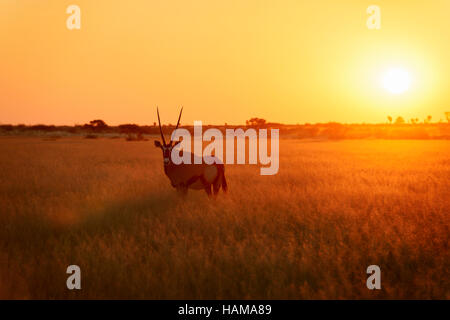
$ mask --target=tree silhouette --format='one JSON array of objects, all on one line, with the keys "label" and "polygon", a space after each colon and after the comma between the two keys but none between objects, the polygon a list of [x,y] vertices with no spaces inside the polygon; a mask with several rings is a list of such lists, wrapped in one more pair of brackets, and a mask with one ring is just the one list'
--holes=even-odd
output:
[{"label": "tree silhouette", "polygon": [[89,122],[89,124],[85,124],[84,127],[89,129],[95,132],[103,132],[106,128],[107,130],[108,126],[103,120],[97,119]]},{"label": "tree silhouette", "polygon": [[393,118],[391,116],[387,116],[387,118],[390,124],[392,124],[392,122]]},{"label": "tree silhouette", "polygon": [[404,118],[400,116],[396,118],[395,123],[396,124],[404,124],[405,122]]},{"label": "tree silhouette", "polygon": [[445,112],[446,119],[450,125],[450,112]]},{"label": "tree silhouette", "polygon": [[250,119],[245,123],[251,126],[260,127],[265,125],[267,120],[255,117]]},{"label": "tree silhouette", "polygon": [[97,119],[99,120],[94,120],[90,121],[90,125],[95,128],[107,128],[108,126],[103,120]]}]

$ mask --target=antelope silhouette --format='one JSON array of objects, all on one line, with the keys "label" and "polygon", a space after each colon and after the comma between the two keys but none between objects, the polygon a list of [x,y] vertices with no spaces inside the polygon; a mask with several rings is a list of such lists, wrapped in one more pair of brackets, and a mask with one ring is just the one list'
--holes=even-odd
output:
[{"label": "antelope silhouette", "polygon": [[[197,156],[189,152],[191,159],[191,164],[182,163],[180,164],[175,164],[172,162],[171,155],[173,148],[182,141],[173,142],[171,139],[169,143],[166,143],[162,130],[159,113],[159,109],[157,107],[157,112],[158,120],[162,143],[156,139],[154,142],[154,146],[162,150],[164,166],[164,172],[169,179],[173,187],[180,193],[184,195],[188,193],[188,189],[205,190],[208,196],[217,195],[221,187],[225,193],[227,190],[227,184],[224,172],[224,165],[217,157],[212,157],[216,162],[208,165],[201,160],[201,164],[196,164],[194,160]],[[177,124],[175,130],[178,129],[183,109],[181,108]]]}]

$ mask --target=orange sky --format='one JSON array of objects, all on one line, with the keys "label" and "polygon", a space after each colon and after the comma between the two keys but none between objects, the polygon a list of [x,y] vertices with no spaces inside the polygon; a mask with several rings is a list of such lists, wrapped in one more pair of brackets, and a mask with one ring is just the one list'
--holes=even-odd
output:
[{"label": "orange sky", "polygon": [[[450,0],[421,1],[407,0],[385,1],[345,0],[312,1],[292,0],[275,1],[251,0],[172,0],[158,1],[74,0],[68,1],[36,0],[0,0],[0,123],[82,124],[99,117],[110,124],[129,123],[148,124],[156,121],[155,107],[159,104],[163,123],[175,123],[180,104],[185,107],[183,122],[192,124],[195,119],[207,123],[242,123],[254,115],[275,122],[294,123],[339,121],[344,122],[386,122],[386,115],[423,118],[430,114],[436,122],[450,109]],[[412,75],[411,89],[400,95],[393,95],[380,86],[379,79],[385,70],[394,67],[402,67]],[[75,3],[81,7],[81,30],[67,30],[66,25],[66,7]],[[368,30],[366,7],[375,3],[381,7],[381,30]]]}]

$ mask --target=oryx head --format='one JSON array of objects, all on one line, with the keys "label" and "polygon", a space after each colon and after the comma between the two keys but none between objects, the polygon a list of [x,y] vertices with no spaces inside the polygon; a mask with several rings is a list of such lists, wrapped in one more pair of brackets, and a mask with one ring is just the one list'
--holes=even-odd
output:
[{"label": "oryx head", "polygon": [[[178,141],[174,143],[172,140],[167,144],[164,137],[162,130],[158,107],[157,109],[157,113],[159,126],[162,142],[162,144],[160,141],[156,140],[154,141],[155,147],[160,147],[163,153],[164,164],[166,165],[170,163],[171,161],[171,154],[172,150],[177,144],[181,142],[182,141]],[[177,130],[179,125],[182,113],[183,108],[181,108],[181,109],[178,120],[175,130]]]}]

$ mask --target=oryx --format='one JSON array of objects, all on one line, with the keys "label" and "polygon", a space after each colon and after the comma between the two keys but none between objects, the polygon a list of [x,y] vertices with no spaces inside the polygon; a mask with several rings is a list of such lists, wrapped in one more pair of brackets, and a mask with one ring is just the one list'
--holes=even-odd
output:
[{"label": "oryx", "polygon": [[[162,142],[155,140],[154,143],[156,147],[161,148],[163,154],[164,164],[164,171],[170,180],[173,187],[182,194],[186,194],[189,188],[199,190],[204,189],[209,196],[212,194],[211,187],[216,195],[221,187],[225,193],[227,190],[227,185],[224,173],[224,165],[218,158],[213,157],[216,161],[212,164],[206,164],[203,160],[201,164],[194,164],[194,157],[197,157],[189,152],[191,159],[191,164],[187,164],[183,163],[179,164],[175,164],[172,162],[171,155],[172,150],[181,140],[174,143],[171,139],[167,145],[162,131],[158,107],[157,112],[159,126]],[[183,109],[182,107],[181,109],[175,130],[177,130],[179,125]]]}]

